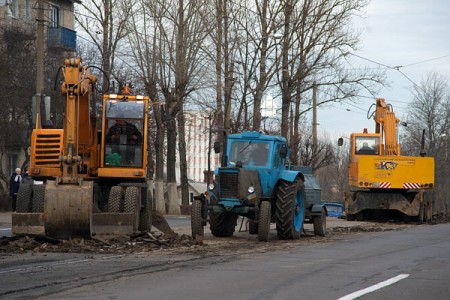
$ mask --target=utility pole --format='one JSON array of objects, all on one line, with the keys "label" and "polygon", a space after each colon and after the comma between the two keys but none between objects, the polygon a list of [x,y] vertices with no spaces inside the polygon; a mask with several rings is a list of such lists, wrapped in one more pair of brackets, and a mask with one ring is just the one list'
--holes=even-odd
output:
[{"label": "utility pole", "polygon": [[313,144],[312,155],[313,161],[316,161],[317,149],[317,124],[318,126],[317,119],[317,85],[315,80],[313,83],[313,123],[312,121]]},{"label": "utility pole", "polygon": [[45,57],[44,50],[45,42],[44,35],[45,31],[44,24],[44,7],[43,0],[38,0],[37,30],[37,62],[36,85],[36,123],[37,128],[41,128],[42,120],[41,104],[44,99],[43,91],[44,93],[44,65]]}]

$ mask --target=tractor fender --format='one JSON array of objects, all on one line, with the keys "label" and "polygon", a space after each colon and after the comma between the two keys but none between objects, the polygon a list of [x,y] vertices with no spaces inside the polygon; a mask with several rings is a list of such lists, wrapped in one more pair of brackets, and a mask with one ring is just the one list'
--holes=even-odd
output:
[{"label": "tractor fender", "polygon": [[304,174],[298,171],[286,170],[284,170],[280,172],[280,176],[279,178],[280,180],[284,180],[290,182],[294,182],[296,178],[300,177],[304,182]]},{"label": "tractor fender", "polygon": [[327,214],[328,215],[325,205],[321,204],[315,204],[311,207],[310,212],[311,210],[311,215],[320,215],[322,213],[322,209],[326,209],[325,210]]},{"label": "tractor fender", "polygon": [[203,193],[202,194],[195,196],[194,195],[194,200],[199,200],[203,202],[205,204],[207,204],[207,199]]}]

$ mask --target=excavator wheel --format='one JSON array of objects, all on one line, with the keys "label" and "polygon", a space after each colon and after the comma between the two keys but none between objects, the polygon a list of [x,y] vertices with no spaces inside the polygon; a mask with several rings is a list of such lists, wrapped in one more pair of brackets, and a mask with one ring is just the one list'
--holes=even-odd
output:
[{"label": "excavator wheel", "polygon": [[128,186],[125,191],[124,208],[124,212],[133,214],[133,230],[137,230],[139,226],[139,216],[141,197],[140,189],[138,187],[134,186]]},{"label": "excavator wheel", "polygon": [[121,207],[123,206],[123,196],[124,192],[122,187],[120,186],[113,186],[110,191],[108,201],[108,212],[117,213],[121,212],[122,211]]},{"label": "excavator wheel", "polygon": [[45,185],[41,184],[39,185],[33,185],[32,207],[32,212],[35,213],[40,213],[44,212],[45,191]]},{"label": "excavator wheel", "polygon": [[17,213],[26,213],[31,211],[31,206],[33,190],[33,186],[30,184],[23,183],[25,184],[20,184],[17,196],[16,209]]},{"label": "excavator wheel", "polygon": [[146,198],[146,205],[140,209],[139,220],[139,226],[138,230],[141,231],[145,231],[149,232],[151,231],[152,223],[152,194],[150,189],[147,189]]}]

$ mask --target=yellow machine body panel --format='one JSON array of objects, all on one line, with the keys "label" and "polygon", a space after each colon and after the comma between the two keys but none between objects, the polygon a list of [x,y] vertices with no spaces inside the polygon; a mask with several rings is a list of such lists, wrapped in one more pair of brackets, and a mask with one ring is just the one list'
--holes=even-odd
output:
[{"label": "yellow machine body panel", "polygon": [[393,189],[431,189],[434,185],[434,158],[430,157],[393,156],[385,156],[359,155],[354,157],[349,169],[349,183],[351,187],[362,188]]},{"label": "yellow machine body panel", "polygon": [[30,176],[47,176],[52,177],[61,175],[60,164],[60,156],[62,155],[63,147],[64,132],[63,129],[34,129],[32,133],[31,142],[30,166],[28,170]]}]

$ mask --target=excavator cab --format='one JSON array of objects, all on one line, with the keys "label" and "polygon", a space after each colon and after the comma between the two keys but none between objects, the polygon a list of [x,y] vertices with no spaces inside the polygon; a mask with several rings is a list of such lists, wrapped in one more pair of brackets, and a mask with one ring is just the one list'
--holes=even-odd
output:
[{"label": "excavator cab", "polygon": [[353,141],[353,145],[352,150],[355,155],[379,155],[380,151],[380,140],[381,138],[379,134],[375,135],[371,134],[373,135],[363,134],[365,135],[355,135]]},{"label": "excavator cab", "polygon": [[137,167],[141,168],[143,165],[143,137],[145,118],[145,101],[126,101],[120,102],[114,99],[107,99],[106,101],[104,138],[105,142],[103,166],[108,167]]},{"label": "excavator cab", "polygon": [[103,102],[102,131],[101,157],[99,171],[99,177],[145,179],[145,169],[147,162],[147,138],[149,97],[139,95],[133,96],[126,94],[110,94],[104,96]]}]

